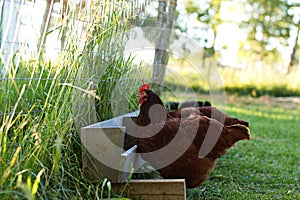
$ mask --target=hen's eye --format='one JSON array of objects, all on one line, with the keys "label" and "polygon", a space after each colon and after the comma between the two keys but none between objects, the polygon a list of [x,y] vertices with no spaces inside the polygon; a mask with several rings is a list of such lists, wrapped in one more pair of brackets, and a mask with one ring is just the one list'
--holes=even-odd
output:
[{"label": "hen's eye", "polygon": [[144,91],[142,91],[142,95],[140,96],[144,97],[147,96],[147,93]]}]

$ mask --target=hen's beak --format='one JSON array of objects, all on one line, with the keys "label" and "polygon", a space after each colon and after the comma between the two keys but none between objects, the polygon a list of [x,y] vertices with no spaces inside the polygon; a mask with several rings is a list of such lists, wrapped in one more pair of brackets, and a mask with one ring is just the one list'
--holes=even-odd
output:
[{"label": "hen's beak", "polygon": [[142,92],[137,95],[137,96],[139,99],[139,105],[141,105],[146,99],[147,101],[147,93],[143,91]]}]

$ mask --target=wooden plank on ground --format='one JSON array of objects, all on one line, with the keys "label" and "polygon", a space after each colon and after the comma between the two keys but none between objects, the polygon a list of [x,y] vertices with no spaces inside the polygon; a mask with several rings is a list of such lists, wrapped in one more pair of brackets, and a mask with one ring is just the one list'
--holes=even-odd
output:
[{"label": "wooden plank on ground", "polygon": [[[152,179],[150,180],[131,180],[125,188],[125,194],[130,198],[134,200],[136,199],[151,200],[155,199],[156,200],[185,200],[186,198],[186,191],[185,180],[183,179]],[[114,186],[115,189],[119,189],[123,186],[124,188],[125,184],[124,185],[118,184]]]}]

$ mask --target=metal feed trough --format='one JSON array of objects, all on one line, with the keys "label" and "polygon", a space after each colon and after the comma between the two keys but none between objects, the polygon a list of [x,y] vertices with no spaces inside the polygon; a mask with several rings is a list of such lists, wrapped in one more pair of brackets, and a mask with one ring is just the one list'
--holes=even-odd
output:
[{"label": "metal feed trough", "polygon": [[[129,133],[135,130],[133,120],[137,117],[137,112],[133,112],[115,118],[104,121],[88,126],[81,128],[80,133],[81,141],[86,150],[83,154],[83,170],[86,176],[91,180],[96,180],[100,178],[106,177],[113,183],[121,183],[126,181],[132,166],[136,170],[140,168],[144,163],[144,162],[136,152],[137,147],[132,140],[127,139]],[[125,145],[125,136],[127,142]]]},{"label": "metal feed trough", "polygon": [[[124,183],[126,182],[130,171],[137,172],[145,162],[137,152],[137,147],[134,139],[132,136],[135,130],[135,124],[134,122],[139,112],[137,111],[94,124],[81,128],[80,133],[81,142],[84,147],[83,156],[83,170],[86,177],[93,181],[103,178],[107,178],[118,188]],[[158,179],[152,180],[131,180],[129,184],[132,186],[126,191],[128,196],[133,199],[137,199],[142,196],[145,199],[153,199],[153,195],[160,199],[160,198],[169,199],[185,199],[185,183],[184,179]]]}]

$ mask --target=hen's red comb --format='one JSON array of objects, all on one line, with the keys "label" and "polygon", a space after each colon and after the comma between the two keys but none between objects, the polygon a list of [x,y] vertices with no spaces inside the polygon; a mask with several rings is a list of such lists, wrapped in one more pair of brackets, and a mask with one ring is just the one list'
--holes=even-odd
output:
[{"label": "hen's red comb", "polygon": [[139,90],[140,94],[143,90],[147,90],[151,88],[150,87],[148,84],[143,84],[140,88]]}]

